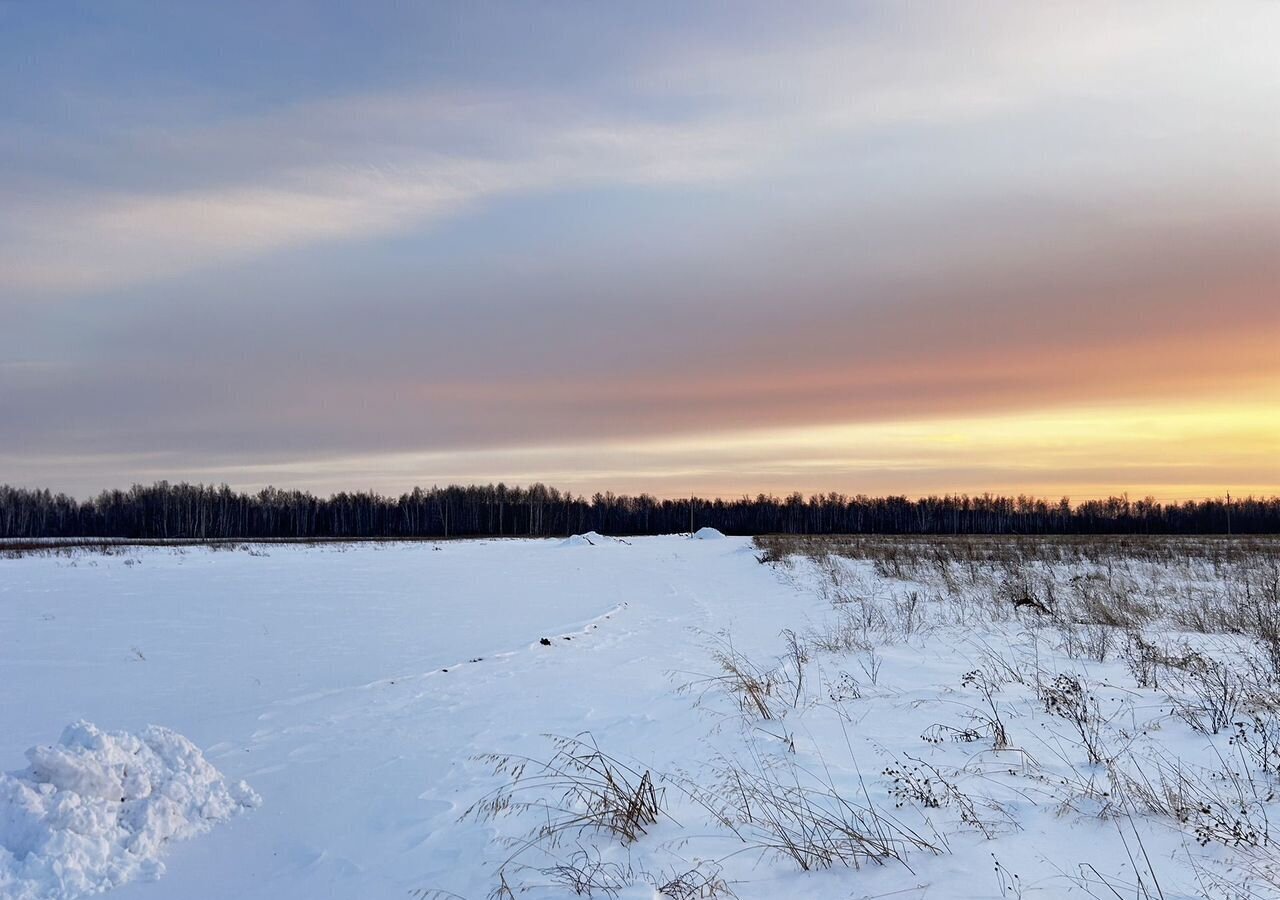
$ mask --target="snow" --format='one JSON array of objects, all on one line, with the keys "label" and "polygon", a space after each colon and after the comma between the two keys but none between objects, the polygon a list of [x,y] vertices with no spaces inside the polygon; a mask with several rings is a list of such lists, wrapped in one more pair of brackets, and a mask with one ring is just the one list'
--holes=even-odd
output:
[{"label": "snow", "polygon": [[151,725],[140,733],[106,732],[81,720],[65,728],[57,744],[31,747],[26,754],[30,766],[22,772],[0,775],[0,894],[14,900],[76,897],[109,889],[135,879],[155,879],[165,870],[161,858],[166,842],[193,837],[246,808],[257,806],[261,800],[243,781],[229,786],[189,740],[166,728]]},{"label": "snow", "polygon": [[718,540],[727,537],[720,531],[712,527],[704,526],[696,531],[693,536],[696,540]]},{"label": "snow", "polygon": [[[156,830],[137,859],[119,857],[120,833],[82,851],[91,884],[69,881],[41,894],[4,885],[0,898],[69,897],[124,880],[111,866],[134,866],[112,900],[446,896],[480,900],[494,889],[496,873],[562,797],[531,784],[503,816],[478,815],[474,806],[512,782],[489,754],[527,759],[531,774],[574,737],[654,780],[663,812],[630,844],[590,829],[564,833],[558,849],[533,842],[505,871],[522,898],[572,895],[552,874],[555,865],[591,866],[618,897],[655,899],[654,887],[684,872],[725,881],[739,899],[1087,897],[1080,874],[1098,872],[1132,898],[1157,875],[1164,898],[1212,896],[1213,872],[1250,883],[1251,897],[1277,896],[1255,876],[1275,847],[1199,845],[1196,831],[1214,825],[1195,809],[1186,822],[1121,805],[1112,783],[1123,774],[1178,772],[1207,791],[1248,797],[1245,821],[1280,812],[1267,794],[1272,775],[1249,765],[1229,730],[1205,735],[1172,709],[1195,698],[1184,673],[1162,669],[1160,687],[1139,685],[1125,660],[1126,633],[1118,628],[1098,655],[1096,625],[1055,622],[1001,600],[1001,568],[979,577],[959,566],[895,572],[896,562],[815,558],[762,566],[748,539],[689,540],[687,535],[618,540],[587,534],[572,553],[553,539],[260,547],[236,550],[152,548],[0,559],[0,766],[79,719],[127,730],[108,734],[78,724],[56,750],[35,752],[29,772],[5,777],[5,797],[42,780],[102,805],[124,773],[115,764],[124,748],[146,746],[163,763],[148,779],[184,785],[179,815],[149,814]],[[1242,661],[1252,649],[1241,636],[1192,634],[1179,624],[1232,594],[1221,563],[1106,562],[1040,566],[1035,578],[1056,578],[1060,592],[1097,593],[1164,615],[1148,631],[1150,641],[1192,641],[1214,659]],[[803,867],[767,846],[786,817],[750,820],[728,786],[735,780],[834,818],[875,814],[904,861],[852,854],[859,867]],[[1043,699],[1059,673],[1081,679],[1114,762],[1090,764],[1073,724]],[[766,681],[765,715],[724,677],[726,659]],[[169,842],[253,802],[241,778],[262,794],[262,806],[191,841]],[[6,847],[35,847],[44,826],[15,825],[12,816],[0,823]],[[67,831],[27,859],[71,861],[74,836]],[[1003,746],[986,726],[991,703],[1009,733]],[[166,874],[156,882],[156,859],[163,843]],[[909,829],[923,844],[900,843]],[[1094,880],[1094,895],[1115,896]]]},{"label": "snow", "polygon": [[594,531],[590,531],[585,533],[573,535],[561,542],[563,546],[594,546],[617,541],[613,538],[606,537]]}]

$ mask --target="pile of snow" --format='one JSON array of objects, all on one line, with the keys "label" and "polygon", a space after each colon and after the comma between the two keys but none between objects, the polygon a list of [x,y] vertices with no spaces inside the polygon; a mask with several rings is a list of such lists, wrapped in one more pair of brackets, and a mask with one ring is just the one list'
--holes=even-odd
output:
[{"label": "pile of snow", "polygon": [[697,540],[708,540],[723,539],[726,537],[720,530],[710,527],[704,526],[696,531],[693,536]]},{"label": "pile of snow", "polygon": [[31,748],[26,754],[30,765],[25,771],[0,775],[0,896],[14,900],[63,900],[103,891],[135,879],[154,879],[164,872],[159,858],[166,841],[191,837],[262,801],[243,781],[231,786],[188,739],[164,727],[149,726],[139,734],[103,731],[82,720],[65,728],[58,744]]},{"label": "pile of snow", "polygon": [[563,546],[578,546],[597,545],[604,544],[613,540],[593,531],[589,531],[582,534],[575,534],[561,542]]}]

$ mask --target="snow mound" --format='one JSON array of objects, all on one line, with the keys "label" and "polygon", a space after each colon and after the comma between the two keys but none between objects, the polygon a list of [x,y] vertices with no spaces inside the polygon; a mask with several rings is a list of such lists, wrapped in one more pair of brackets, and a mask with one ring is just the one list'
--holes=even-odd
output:
[{"label": "snow mound", "polygon": [[703,526],[696,531],[693,536],[697,540],[708,540],[723,539],[726,537],[720,530],[710,527]]},{"label": "snow mound", "polygon": [[167,841],[189,838],[247,808],[259,806],[262,799],[243,781],[230,786],[195,745],[177,732],[151,725],[139,733],[105,732],[85,720],[67,726],[57,744],[33,747],[25,753],[30,764],[27,770],[0,775],[0,896],[13,900],[65,900],[110,889],[135,879],[156,879],[165,871],[160,856]]},{"label": "snow mound", "polygon": [[604,536],[594,531],[590,531],[582,534],[576,534],[568,538],[561,542],[562,546],[578,546],[599,545],[611,542],[613,539]]}]

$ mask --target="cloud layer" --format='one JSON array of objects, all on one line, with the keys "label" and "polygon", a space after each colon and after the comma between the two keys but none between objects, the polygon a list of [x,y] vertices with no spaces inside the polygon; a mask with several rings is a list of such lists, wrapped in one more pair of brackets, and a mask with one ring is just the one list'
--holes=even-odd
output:
[{"label": "cloud layer", "polygon": [[[0,132],[0,317],[0,479],[84,490],[138,477],[191,477],[359,486],[486,476],[656,490],[892,489],[909,493],[975,484],[1092,492],[1123,477],[1168,492],[1228,480],[1235,489],[1276,484],[1276,435],[1225,426],[1275,403],[1280,336],[1280,116],[1274,115],[1280,76],[1267,43],[1280,15],[1265,4],[1225,13],[1165,3],[1147,8],[1009,7],[981,18],[957,6],[924,15],[897,5],[779,18],[771,7],[658,23],[595,10],[574,28],[558,16],[455,10],[437,20],[362,20],[349,41],[384,67],[342,66],[285,49],[266,85],[218,68],[191,74],[122,23],[17,21],[11,119]],[[1053,454],[1020,469],[1020,450],[963,440],[954,454],[918,457],[887,434],[930,436],[945,421],[977,435],[1021,421],[1023,440],[1059,409],[1117,433],[1054,432],[1093,451],[1089,467]],[[1135,440],[1107,408],[1164,409],[1178,424],[1183,457]],[[628,457],[625,447],[699,440],[701,464],[674,477],[668,462]],[[260,22],[247,10],[242,30],[213,37],[251,56]],[[126,50],[97,81],[81,68],[114,48]],[[564,49],[586,30],[596,42],[576,58]],[[190,22],[153,22],[156,43]],[[1204,426],[1190,427],[1179,408],[1200,409]]]}]

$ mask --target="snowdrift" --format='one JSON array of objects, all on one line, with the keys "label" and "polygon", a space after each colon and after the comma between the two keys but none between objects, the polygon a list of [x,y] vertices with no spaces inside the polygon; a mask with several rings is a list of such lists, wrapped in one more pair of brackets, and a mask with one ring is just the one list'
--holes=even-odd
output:
[{"label": "snowdrift", "polygon": [[700,540],[709,540],[724,539],[726,536],[720,531],[712,527],[701,527],[694,533],[693,538]]},{"label": "snowdrift", "polygon": [[573,535],[561,542],[561,546],[579,546],[598,545],[613,542],[614,539],[601,535],[593,530],[585,533]]},{"label": "snowdrift", "polygon": [[162,852],[166,841],[189,838],[262,801],[243,781],[231,786],[188,739],[166,728],[150,725],[140,733],[106,732],[83,720],[67,727],[57,744],[33,747],[26,753],[30,766],[24,771],[0,775],[0,896],[14,900],[64,900],[109,889],[135,879],[155,879],[163,873]]}]

